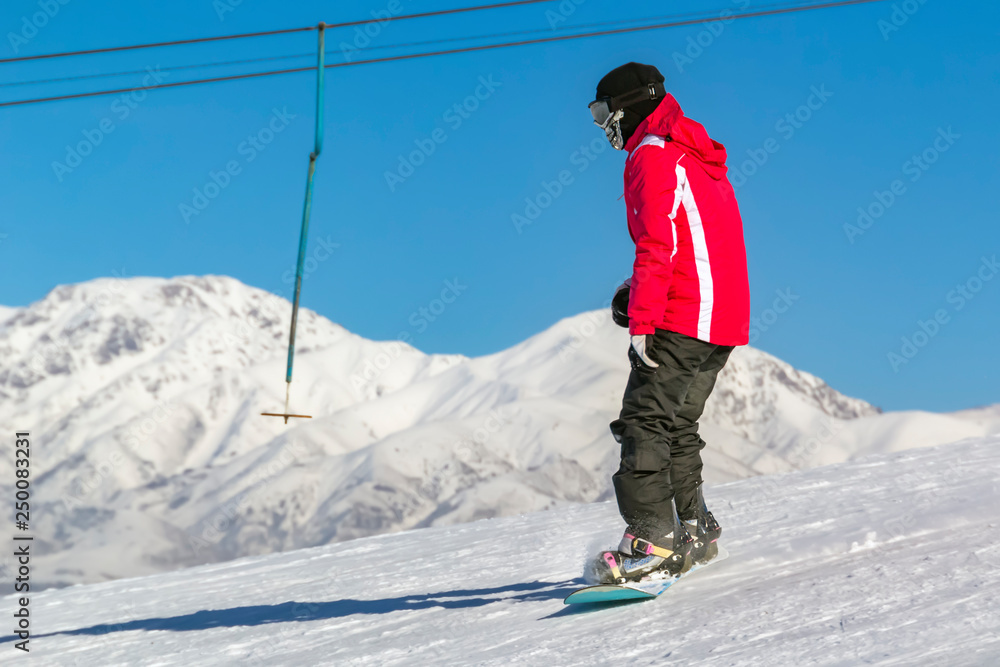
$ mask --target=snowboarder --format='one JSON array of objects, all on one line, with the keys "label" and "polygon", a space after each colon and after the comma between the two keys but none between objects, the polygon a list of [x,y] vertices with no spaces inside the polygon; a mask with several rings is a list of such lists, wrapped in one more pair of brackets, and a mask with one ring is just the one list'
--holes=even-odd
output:
[{"label": "snowboarder", "polygon": [[612,476],[619,509],[628,526],[618,549],[600,554],[593,565],[600,580],[609,583],[637,580],[653,572],[674,576],[715,557],[721,529],[703,498],[701,450],[706,446],[698,431],[698,421],[719,374],[735,346],[747,344],[749,329],[749,290],[742,222],[732,186],[728,180],[725,147],[710,138],[703,126],[686,117],[674,97],[666,93],[663,75],[653,66],[630,62],[608,73],[599,83],[590,111],[614,148],[627,151],[624,174],[624,191],[628,228],[636,249],[632,277],[616,291],[612,307],[615,322],[630,329],[630,373],[619,418],[611,424],[612,433],[621,446],[620,469]]}]

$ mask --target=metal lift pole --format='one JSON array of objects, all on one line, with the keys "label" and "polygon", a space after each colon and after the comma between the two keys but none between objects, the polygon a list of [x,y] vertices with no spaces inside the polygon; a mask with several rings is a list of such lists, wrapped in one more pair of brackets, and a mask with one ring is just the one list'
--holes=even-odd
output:
[{"label": "metal lift pole", "polygon": [[300,235],[289,340],[286,375],[286,395],[284,413],[262,413],[262,415],[283,417],[286,425],[289,417],[312,418],[308,415],[289,414],[290,385],[292,380],[297,319],[299,307],[303,269],[308,241],[307,237],[310,218],[314,176],[316,161],[321,152],[323,140],[325,49],[325,23],[318,24],[318,49],[315,134],[314,148],[309,157],[308,173]]}]

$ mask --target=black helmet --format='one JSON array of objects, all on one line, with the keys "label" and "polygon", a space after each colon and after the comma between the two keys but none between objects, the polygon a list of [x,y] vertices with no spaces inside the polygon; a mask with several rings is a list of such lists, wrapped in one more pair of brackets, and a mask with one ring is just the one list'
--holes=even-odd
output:
[{"label": "black helmet", "polygon": [[664,77],[655,66],[631,62],[613,70],[602,78],[597,87],[596,98],[590,107],[595,123],[604,129],[613,146],[620,150],[635,131],[640,123],[654,111],[665,96]]}]

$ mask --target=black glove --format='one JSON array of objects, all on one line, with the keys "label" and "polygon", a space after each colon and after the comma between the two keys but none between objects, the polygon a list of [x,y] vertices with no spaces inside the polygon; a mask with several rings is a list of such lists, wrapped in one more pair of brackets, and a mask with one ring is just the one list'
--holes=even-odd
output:
[{"label": "black glove", "polygon": [[611,303],[612,317],[614,322],[619,326],[625,328],[629,328],[629,322],[628,309],[629,303],[631,278],[630,278],[617,288]]}]

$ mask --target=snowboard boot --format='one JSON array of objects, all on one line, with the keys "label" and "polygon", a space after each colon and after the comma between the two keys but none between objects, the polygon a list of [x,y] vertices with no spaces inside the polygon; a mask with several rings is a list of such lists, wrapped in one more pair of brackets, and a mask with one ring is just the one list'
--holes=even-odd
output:
[{"label": "snowboard boot", "polygon": [[709,562],[718,555],[718,540],[721,535],[721,527],[707,507],[705,503],[701,486],[698,486],[698,501],[695,516],[681,520],[689,532],[694,537],[694,541],[691,552],[691,559],[693,563],[701,564]]},{"label": "snowboard boot", "polygon": [[662,537],[650,540],[636,535],[637,531],[631,528],[627,529],[618,550],[601,552],[591,565],[588,579],[607,584],[619,584],[638,580],[651,575],[663,578],[675,577],[687,571],[693,565],[690,556],[694,541],[684,525],[675,515],[674,527]]}]

